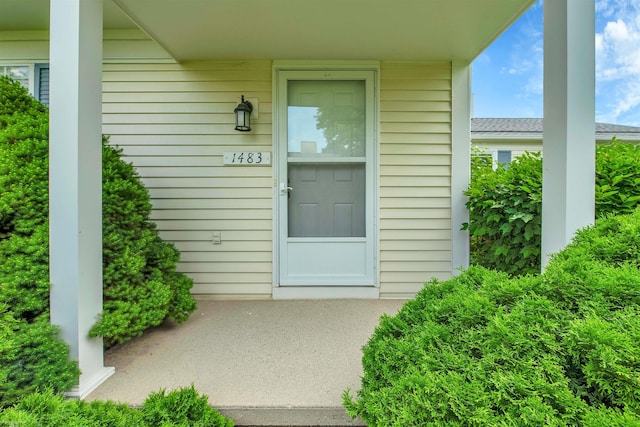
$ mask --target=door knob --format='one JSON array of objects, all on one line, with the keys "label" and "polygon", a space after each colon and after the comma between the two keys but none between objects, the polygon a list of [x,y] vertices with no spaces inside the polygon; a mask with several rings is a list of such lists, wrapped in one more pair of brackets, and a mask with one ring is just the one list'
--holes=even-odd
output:
[{"label": "door knob", "polygon": [[287,186],[283,183],[280,183],[280,192],[282,196],[286,195],[293,190],[293,187]]}]

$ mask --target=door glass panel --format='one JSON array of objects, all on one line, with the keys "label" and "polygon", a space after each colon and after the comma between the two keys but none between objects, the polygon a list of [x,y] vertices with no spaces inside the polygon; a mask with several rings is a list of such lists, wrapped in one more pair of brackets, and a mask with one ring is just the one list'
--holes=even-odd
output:
[{"label": "door glass panel", "polygon": [[288,205],[288,237],[365,237],[366,223],[365,195],[366,191],[365,143],[365,81],[288,81],[288,103],[287,107],[288,131],[288,187],[290,187]]},{"label": "door glass panel", "polygon": [[288,150],[289,156],[309,157],[319,156],[326,157],[365,157],[365,81],[306,81],[288,81]]}]

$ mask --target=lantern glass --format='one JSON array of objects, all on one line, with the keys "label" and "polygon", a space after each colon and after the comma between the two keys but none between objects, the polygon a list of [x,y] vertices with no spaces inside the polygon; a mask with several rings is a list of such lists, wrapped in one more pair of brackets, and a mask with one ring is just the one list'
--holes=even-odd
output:
[{"label": "lantern glass", "polygon": [[245,100],[243,95],[241,102],[234,111],[236,116],[236,123],[235,130],[240,131],[246,132],[251,130],[250,119],[251,113],[253,109],[251,103]]}]

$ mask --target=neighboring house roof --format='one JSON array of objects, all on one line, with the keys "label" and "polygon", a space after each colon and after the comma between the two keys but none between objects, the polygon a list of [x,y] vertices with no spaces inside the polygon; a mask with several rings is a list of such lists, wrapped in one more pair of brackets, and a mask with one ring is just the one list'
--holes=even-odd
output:
[{"label": "neighboring house roof", "polygon": [[[471,137],[472,141],[481,140],[537,140],[542,141],[543,133],[543,119],[539,118],[473,118],[471,121]],[[640,127],[603,123],[596,123],[596,141],[610,141],[614,136],[620,140],[630,142],[636,141],[640,142]]]}]

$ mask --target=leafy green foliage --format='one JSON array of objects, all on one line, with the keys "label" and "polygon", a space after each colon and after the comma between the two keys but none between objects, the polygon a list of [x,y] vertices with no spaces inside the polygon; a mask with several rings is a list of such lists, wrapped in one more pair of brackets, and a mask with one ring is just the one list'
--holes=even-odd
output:
[{"label": "leafy green foliage", "polygon": [[209,406],[206,396],[199,396],[192,387],[177,390],[167,394],[163,392],[153,393],[146,400],[142,409],[131,408],[127,405],[108,401],[104,402],[100,401],[87,402],[75,400],[66,400],[50,391],[28,395],[13,407],[0,413],[0,425],[4,422],[26,427],[94,427],[98,426],[111,427],[171,427],[178,426],[217,427],[232,427],[234,423]]},{"label": "leafy green foliage", "polygon": [[[506,171],[502,168],[492,169],[491,164],[476,156],[472,162],[472,179],[466,194],[469,198],[467,205],[470,211],[470,221],[462,227],[470,231],[471,263],[513,274],[536,273],[540,271],[542,182],[542,160],[538,154],[527,154],[512,161]],[[596,217],[631,213],[640,203],[640,146],[618,142],[614,137],[611,144],[596,146],[596,170],[595,199]]]},{"label": "leafy green foliage", "polygon": [[394,316],[383,316],[378,327],[363,350],[364,378],[355,399],[345,391],[344,404],[351,416],[359,416],[370,426],[432,425],[437,426],[631,426],[640,424],[640,296],[640,208],[631,215],[604,218],[592,227],[580,231],[570,246],[552,258],[543,275],[510,278],[508,274],[475,267],[445,282],[432,281]]},{"label": "leafy green foliage", "polygon": [[471,184],[466,194],[469,198],[467,205],[470,211],[470,222],[462,227],[469,230],[471,238],[471,262],[513,274],[532,273],[538,271],[540,266],[542,175],[540,154],[526,153],[512,161],[508,169],[500,168],[493,170],[490,163],[479,160],[474,163]]},{"label": "leafy green foliage", "polygon": [[596,217],[612,214],[614,215],[627,213],[631,213],[640,203],[640,146],[631,144],[620,143],[615,137],[610,145],[597,146],[596,151]]}]

